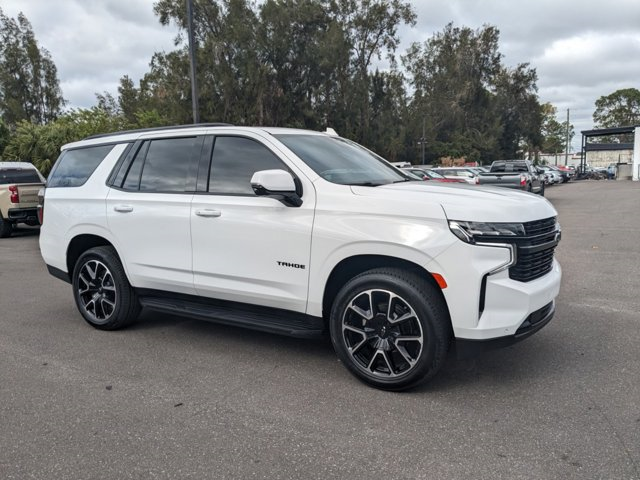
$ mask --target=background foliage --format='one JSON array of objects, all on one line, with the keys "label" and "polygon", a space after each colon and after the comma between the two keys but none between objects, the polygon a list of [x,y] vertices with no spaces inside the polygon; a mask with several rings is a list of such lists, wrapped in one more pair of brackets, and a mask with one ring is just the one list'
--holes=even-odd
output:
[{"label": "background foliage", "polygon": [[[450,24],[425,42],[412,44],[403,54],[397,54],[400,26],[415,24],[416,15],[410,3],[402,0],[269,0],[259,3],[248,0],[194,0],[200,112],[202,122],[226,122],[241,125],[287,126],[322,130],[329,127],[395,161],[422,162],[422,145],[427,164],[446,156],[484,162],[535,154],[541,150],[552,153],[563,152],[567,123],[558,121],[556,107],[538,102],[536,69],[527,64],[506,67],[499,49],[499,29],[488,25],[476,30]],[[125,129],[191,123],[191,97],[184,0],[158,0],[152,7],[162,25],[175,24],[181,29],[173,51],[154,53],[147,73],[138,81],[124,74],[116,92],[97,93],[94,108],[65,110],[54,63],[47,51],[39,46],[28,20],[21,14],[15,20],[0,13],[0,146],[1,158],[33,161],[46,175],[62,144],[93,134]],[[640,122],[640,91],[626,88],[598,100],[593,118],[599,127]]]}]

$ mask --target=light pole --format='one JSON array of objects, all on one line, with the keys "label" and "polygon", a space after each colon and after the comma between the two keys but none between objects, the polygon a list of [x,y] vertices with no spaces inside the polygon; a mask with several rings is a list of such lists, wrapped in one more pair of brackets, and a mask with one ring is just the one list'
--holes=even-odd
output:
[{"label": "light pole", "polygon": [[567,109],[566,131],[565,153],[565,156],[564,165],[567,166],[568,162],[569,147],[570,135],[570,111],[571,110]]},{"label": "light pole", "polygon": [[425,128],[425,121],[423,117],[422,130],[422,137],[420,138],[421,152],[422,150],[421,159],[421,164],[424,165],[425,163],[425,146],[426,140],[425,135],[426,137]]},{"label": "light pole", "polygon": [[188,29],[189,47],[190,67],[191,87],[192,103],[193,123],[195,124],[199,123],[198,92],[196,77],[196,64],[195,43],[193,23],[193,0],[187,0],[187,17]]}]

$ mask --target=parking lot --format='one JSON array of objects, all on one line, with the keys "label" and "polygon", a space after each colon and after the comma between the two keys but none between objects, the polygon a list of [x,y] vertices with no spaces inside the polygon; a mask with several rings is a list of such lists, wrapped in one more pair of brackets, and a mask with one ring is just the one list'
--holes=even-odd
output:
[{"label": "parking lot", "polygon": [[550,478],[640,479],[640,185],[630,182],[585,181],[549,188],[545,194],[558,210],[564,236],[556,254],[565,272],[555,319],[527,341],[465,361],[451,357],[440,374],[428,384],[407,393],[388,393],[369,388],[352,377],[338,362],[329,341],[304,341],[148,312],[131,328],[115,332],[97,331],[84,322],[74,306],[70,286],[48,275],[39,254],[37,229],[21,228],[13,238],[0,240],[0,477],[4,479],[247,478]]}]

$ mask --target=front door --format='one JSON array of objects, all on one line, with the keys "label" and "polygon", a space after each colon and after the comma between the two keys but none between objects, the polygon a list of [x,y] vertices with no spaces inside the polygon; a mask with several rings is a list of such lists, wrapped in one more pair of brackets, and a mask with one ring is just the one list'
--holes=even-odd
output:
[{"label": "front door", "polygon": [[214,136],[208,179],[203,185],[203,192],[196,193],[192,203],[191,218],[194,282],[198,294],[209,297],[304,312],[306,308],[312,228],[316,194],[310,181],[303,181],[303,204],[299,207],[287,206],[275,199],[255,196],[249,181],[257,170],[284,169],[301,178],[278,154],[268,139],[246,134],[236,136],[226,134]]}]

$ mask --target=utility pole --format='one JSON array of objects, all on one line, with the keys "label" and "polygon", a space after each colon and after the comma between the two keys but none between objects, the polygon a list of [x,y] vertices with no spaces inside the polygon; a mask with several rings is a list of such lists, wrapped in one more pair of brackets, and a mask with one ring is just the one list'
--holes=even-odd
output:
[{"label": "utility pole", "polygon": [[422,136],[421,141],[422,153],[421,164],[424,165],[425,163],[425,134],[426,136],[425,127],[425,120],[423,117],[422,128]]},{"label": "utility pole", "polygon": [[567,109],[566,131],[566,135],[565,154],[565,160],[564,165],[567,166],[568,162],[569,145],[570,139],[570,111],[571,110]]},{"label": "utility pole", "polygon": [[198,92],[196,77],[196,63],[195,42],[193,22],[193,0],[186,0],[187,6],[188,35],[189,41],[190,70],[191,82],[192,107],[193,119],[193,123],[195,124],[199,123]]}]

